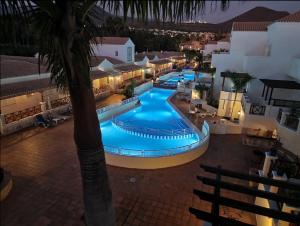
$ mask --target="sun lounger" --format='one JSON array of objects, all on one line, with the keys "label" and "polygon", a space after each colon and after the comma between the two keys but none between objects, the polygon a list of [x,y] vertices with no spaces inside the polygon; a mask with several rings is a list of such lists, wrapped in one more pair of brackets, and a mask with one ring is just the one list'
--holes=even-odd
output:
[{"label": "sun lounger", "polygon": [[50,121],[45,119],[41,114],[39,114],[35,116],[36,120],[36,124],[39,126],[43,126],[41,127],[47,128],[51,126],[51,125]]},{"label": "sun lounger", "polygon": [[56,114],[55,113],[54,118],[58,118],[57,119],[65,121],[71,118],[71,116]]}]

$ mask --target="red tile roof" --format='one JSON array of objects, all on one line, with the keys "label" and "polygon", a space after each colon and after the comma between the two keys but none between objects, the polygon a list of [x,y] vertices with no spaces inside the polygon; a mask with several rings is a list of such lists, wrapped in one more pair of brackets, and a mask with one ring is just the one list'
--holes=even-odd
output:
[{"label": "red tile roof", "polygon": [[266,22],[234,22],[232,26],[232,31],[267,31],[267,27],[273,22],[269,22],[270,21]]},{"label": "red tile roof", "polygon": [[98,44],[104,44],[119,45],[123,45],[131,38],[127,37],[96,37],[95,40]]},{"label": "red tile roof", "polygon": [[135,54],[135,61],[141,61],[143,60],[145,56],[147,56],[149,60],[153,60],[156,55],[157,54],[155,54],[152,52],[142,52],[144,53],[139,53]]},{"label": "red tile roof", "polygon": [[56,85],[52,84],[50,78],[47,78],[43,79],[39,79],[30,81],[26,81],[22,82],[14,83],[9,84],[1,85],[1,91],[0,93],[1,99],[15,96],[27,94],[44,90],[50,88],[54,88],[55,86]]},{"label": "red tile roof", "polygon": [[107,77],[111,74],[108,72],[107,72],[100,70],[95,70],[90,72],[92,81],[93,80]]},{"label": "red tile roof", "polygon": [[149,62],[152,64],[159,65],[170,63],[171,63],[171,61],[167,59],[160,59],[162,60],[157,60]]},{"label": "red tile roof", "polygon": [[276,21],[277,22],[300,22],[300,10],[295,13],[291,14]]},{"label": "red tile roof", "polygon": [[[38,59],[33,57],[13,56],[1,55],[0,58],[1,65],[0,66],[0,71],[1,79],[6,78],[29,75],[38,74],[39,72]],[[40,73],[44,73],[48,72],[47,69],[46,65],[41,64],[40,67]]]},{"label": "red tile roof", "polygon": [[133,64],[128,64],[126,65],[122,65],[114,67],[114,69],[115,69],[122,72],[126,72],[138,70],[143,68],[143,67]]},{"label": "red tile roof", "polygon": [[100,64],[106,59],[112,63],[112,64],[116,65],[120,64],[124,64],[126,63],[122,61],[111,57],[105,56],[92,56],[91,59],[90,66],[93,67],[98,66]]}]

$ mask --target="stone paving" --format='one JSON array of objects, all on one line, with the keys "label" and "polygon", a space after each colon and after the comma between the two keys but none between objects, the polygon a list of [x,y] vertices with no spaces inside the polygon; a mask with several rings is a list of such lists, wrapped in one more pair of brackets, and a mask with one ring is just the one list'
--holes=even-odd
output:
[{"label": "stone paving", "polygon": [[[30,135],[18,138],[14,135],[1,140],[1,166],[10,171],[13,176],[14,187],[8,198],[1,203],[1,225],[8,226],[40,226],[85,225],[81,219],[83,212],[82,193],[78,161],[73,140],[73,124],[71,120],[53,128],[44,129]],[[210,210],[211,206],[208,202],[202,201],[195,197],[192,192],[194,188],[212,192],[212,188],[202,184],[196,179],[196,175],[207,175],[200,169],[199,164],[207,164],[215,166],[220,165],[225,168],[241,172],[247,173],[251,165],[251,160],[255,159],[251,148],[242,145],[241,136],[237,135],[212,135],[209,148],[203,156],[185,165],[170,168],[155,170],[137,170],[108,166],[108,170],[113,193],[114,203],[117,215],[117,226],[192,226],[204,224],[188,212],[189,207],[199,208],[206,211]],[[222,207],[220,213],[225,216],[235,218],[251,224],[255,223],[254,215],[229,208]],[[253,198],[226,191],[221,192],[226,196],[253,203]],[[178,103],[180,109],[185,106]]]}]

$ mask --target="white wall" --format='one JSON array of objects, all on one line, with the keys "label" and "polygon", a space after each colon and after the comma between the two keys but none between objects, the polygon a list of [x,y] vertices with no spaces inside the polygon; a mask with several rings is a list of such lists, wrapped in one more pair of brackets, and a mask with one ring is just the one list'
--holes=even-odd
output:
[{"label": "white wall", "polygon": [[270,54],[272,57],[277,56],[275,57],[289,58],[286,60],[290,62],[291,58],[298,57],[300,56],[300,46],[299,42],[300,38],[300,23],[294,23],[290,22],[288,23],[275,23],[269,26],[268,29],[268,38],[270,42],[271,48]]},{"label": "white wall", "polygon": [[280,140],[283,146],[283,147],[292,152],[296,155],[300,156],[300,144],[299,139],[300,141],[300,135],[299,131],[297,132],[283,126],[282,126],[278,123],[277,129]]},{"label": "white wall", "polygon": [[36,92],[36,93],[29,94],[27,95],[23,95],[15,97],[4,99],[3,99],[0,101],[1,105],[1,114],[6,114],[14,112],[23,110],[34,106],[39,105],[42,100],[42,96],[40,92]]},{"label": "white wall", "polygon": [[217,49],[217,44],[206,44],[204,50],[203,49],[203,54],[206,55],[211,54],[213,51]]},{"label": "white wall", "polygon": [[[96,45],[92,44],[91,46],[96,56],[108,56],[122,61],[126,63],[133,63],[134,61],[135,46],[133,42],[130,40],[128,40],[124,45],[120,45],[104,44],[98,44]],[[131,57],[132,58],[128,59],[127,51],[130,46],[131,48]],[[118,54],[116,57],[116,52],[118,52]]]},{"label": "white wall", "polygon": [[135,87],[134,90],[134,95],[139,95],[144,92],[152,88],[153,88],[153,82],[152,80],[150,81],[145,83],[140,85],[140,86]]},{"label": "white wall", "polygon": [[217,49],[224,49],[229,50],[230,48],[230,42],[220,41],[218,41],[217,44]]},{"label": "white wall", "polygon": [[149,62],[149,60],[147,56],[146,55],[142,61],[135,61],[134,64],[141,66],[146,66]]},{"label": "white wall", "polygon": [[[225,54],[212,54],[212,65],[217,68],[216,69],[214,84],[214,97],[218,99],[219,98],[222,85],[223,79],[220,75],[220,73],[229,70],[229,71],[240,72],[243,70],[243,56],[239,54],[235,54],[227,53]],[[229,90],[232,86],[232,83],[230,79],[226,78],[224,88],[225,86],[225,90]]]},{"label": "white wall", "polygon": [[231,41],[230,52],[234,54],[237,53],[244,55],[265,55],[265,53],[267,45],[267,39],[268,37],[267,32],[263,32],[249,31],[245,32],[237,31],[232,31],[231,34]]},{"label": "white wall", "polygon": [[288,75],[297,80],[298,80],[299,83],[300,81],[300,58],[294,58],[291,63],[290,66],[288,73]]},{"label": "white wall", "polygon": [[113,69],[114,64],[113,64],[109,61],[106,59],[104,59],[97,67],[99,70],[108,71],[112,69]]},{"label": "white wall", "polygon": [[[268,32],[247,32],[233,31],[231,34],[231,45],[229,54],[212,54],[212,63],[216,68],[214,96],[218,98],[223,79],[220,76],[220,72],[228,70],[238,72],[245,72],[256,78],[249,83],[248,88],[248,95],[251,99],[255,100],[259,99],[263,89],[263,83],[258,79],[262,78],[279,79],[287,80],[300,78],[300,60],[298,60],[300,55],[300,47],[299,43],[300,37],[300,27],[299,23],[274,23],[268,27]],[[275,89],[273,93],[273,98],[293,100],[300,100],[300,91],[280,89]],[[229,90],[232,85],[229,79],[226,79],[225,86],[225,90]]]}]

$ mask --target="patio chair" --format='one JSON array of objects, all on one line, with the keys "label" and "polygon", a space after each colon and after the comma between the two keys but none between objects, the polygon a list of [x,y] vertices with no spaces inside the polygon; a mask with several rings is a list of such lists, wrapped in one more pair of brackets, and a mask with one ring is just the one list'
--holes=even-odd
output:
[{"label": "patio chair", "polygon": [[45,119],[41,114],[39,114],[35,116],[36,122],[36,124],[39,126],[43,126],[41,127],[47,128],[51,126],[51,125],[50,121]]},{"label": "patio chair", "polygon": [[53,114],[49,114],[48,117],[49,120],[53,121],[56,125],[60,122],[67,120],[71,117],[69,116],[68,116],[57,114],[51,115]]}]

